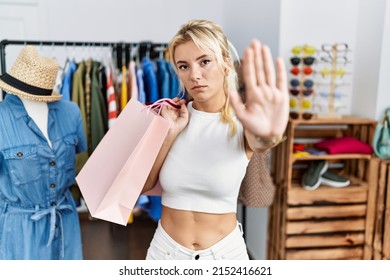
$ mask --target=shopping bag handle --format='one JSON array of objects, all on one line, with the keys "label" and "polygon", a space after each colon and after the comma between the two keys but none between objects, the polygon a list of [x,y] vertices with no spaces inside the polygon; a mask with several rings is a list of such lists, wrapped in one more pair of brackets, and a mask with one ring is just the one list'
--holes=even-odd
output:
[{"label": "shopping bag handle", "polygon": [[149,102],[145,104],[148,111],[153,110],[158,110],[157,114],[158,112],[159,116],[164,105],[166,105],[172,107],[176,109],[180,109],[181,107],[181,105],[173,101],[172,99],[168,98],[163,98],[151,103],[153,102]]}]

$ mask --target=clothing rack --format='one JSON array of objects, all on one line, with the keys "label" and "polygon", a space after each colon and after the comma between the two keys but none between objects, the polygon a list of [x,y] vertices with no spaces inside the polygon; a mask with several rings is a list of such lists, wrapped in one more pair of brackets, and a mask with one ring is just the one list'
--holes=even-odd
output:
[{"label": "clothing rack", "polygon": [[[153,59],[161,56],[164,49],[169,45],[166,43],[156,43],[148,41],[134,42],[107,42],[85,41],[45,41],[23,40],[2,40],[0,43],[0,75],[6,72],[6,47],[10,45],[35,45],[40,46],[65,47],[111,47],[116,56],[117,65],[121,65],[126,60],[126,66],[130,59],[131,48],[138,47],[138,56],[142,57],[146,55]],[[247,208],[242,204],[242,223],[244,234],[244,239],[246,239],[246,214]],[[125,53],[125,57],[121,56]],[[3,98],[5,93],[3,91]]]},{"label": "clothing rack", "polygon": [[[157,43],[149,41],[133,42],[124,42],[120,41],[116,42],[82,41],[48,41],[26,40],[2,40],[0,43],[0,75],[6,72],[6,47],[10,45],[29,45],[44,46],[61,47],[65,48],[70,47],[112,47],[113,56],[116,60],[117,65],[121,65],[124,63],[128,64],[130,60],[130,55],[133,51],[133,48],[138,48],[135,54],[139,57],[147,56],[153,59],[160,57],[164,54],[164,50],[169,45],[166,43]],[[135,57],[131,58],[135,60]]]}]

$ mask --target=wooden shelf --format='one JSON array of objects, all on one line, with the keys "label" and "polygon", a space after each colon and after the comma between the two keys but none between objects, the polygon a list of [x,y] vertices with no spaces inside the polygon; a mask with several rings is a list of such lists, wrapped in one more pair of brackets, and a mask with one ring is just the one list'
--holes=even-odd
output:
[{"label": "wooden shelf", "polygon": [[299,156],[292,156],[292,163],[294,163],[298,161],[317,160],[330,160],[349,159],[363,159],[368,160],[373,158],[373,155],[363,154],[333,154],[331,155],[327,154],[325,155],[319,155]]},{"label": "wooden shelf", "polygon": [[[376,180],[374,171],[378,168],[374,154],[333,154],[298,156],[293,155],[293,143],[308,143],[309,147],[319,139],[328,139],[346,136],[354,137],[366,144],[371,144],[377,122],[375,120],[350,116],[336,118],[314,118],[310,120],[290,120],[286,132],[287,140],[274,148],[272,172],[277,190],[274,202],[269,211],[268,254],[267,259],[371,259],[372,250],[369,245],[373,238],[373,229],[376,195]],[[340,188],[321,185],[315,190],[307,190],[302,187],[302,177],[306,170],[302,168],[305,163],[314,160],[325,160],[329,162],[330,168],[339,174],[348,177],[351,182],[348,186]]]},{"label": "wooden shelf", "polygon": [[376,120],[371,119],[367,118],[361,118],[354,116],[343,116],[339,118],[322,118],[314,116],[313,118],[309,120],[299,119],[290,119],[290,123],[294,126],[301,125],[330,125],[328,124],[335,125],[374,125],[376,124]]},{"label": "wooden shelf", "polygon": [[334,203],[342,203],[346,204],[351,203],[365,203],[367,199],[368,192],[367,194],[368,187],[367,183],[360,180],[354,177],[355,183],[351,182],[351,185],[346,187],[340,188],[336,188],[328,186],[320,185],[319,189],[313,190],[307,190],[303,188],[300,184],[292,184],[290,189],[287,194],[287,205],[320,205]]}]

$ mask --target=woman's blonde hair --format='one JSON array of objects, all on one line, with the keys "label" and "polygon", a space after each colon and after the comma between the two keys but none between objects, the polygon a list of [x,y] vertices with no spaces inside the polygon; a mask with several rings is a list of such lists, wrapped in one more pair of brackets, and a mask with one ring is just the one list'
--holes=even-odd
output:
[{"label": "woman's blonde hair", "polygon": [[[177,73],[177,68],[174,61],[174,56],[177,45],[178,46],[189,41],[193,41],[197,47],[208,55],[215,57],[218,64],[227,74],[224,80],[224,91],[226,98],[224,106],[221,113],[221,120],[230,125],[230,133],[232,136],[236,134],[237,130],[236,125],[230,115],[230,111],[232,108],[230,107],[228,91],[229,88],[237,89],[238,85],[237,76],[234,65],[234,60],[232,56],[232,53],[238,58],[237,52],[234,47],[229,41],[223,31],[220,25],[207,20],[192,20],[181,26],[181,28],[171,40],[170,40],[168,48],[170,61],[176,73]],[[181,90],[184,92],[184,84],[180,81]]]}]

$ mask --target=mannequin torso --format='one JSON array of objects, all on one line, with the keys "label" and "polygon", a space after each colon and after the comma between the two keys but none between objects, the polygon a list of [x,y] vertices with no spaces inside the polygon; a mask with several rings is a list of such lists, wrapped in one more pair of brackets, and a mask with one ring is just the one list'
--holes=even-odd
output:
[{"label": "mannequin torso", "polygon": [[48,106],[46,102],[40,102],[20,97],[21,101],[22,101],[25,108],[30,117],[32,118],[47,140],[50,147],[52,147],[51,142],[48,135],[48,110],[49,112]]}]

